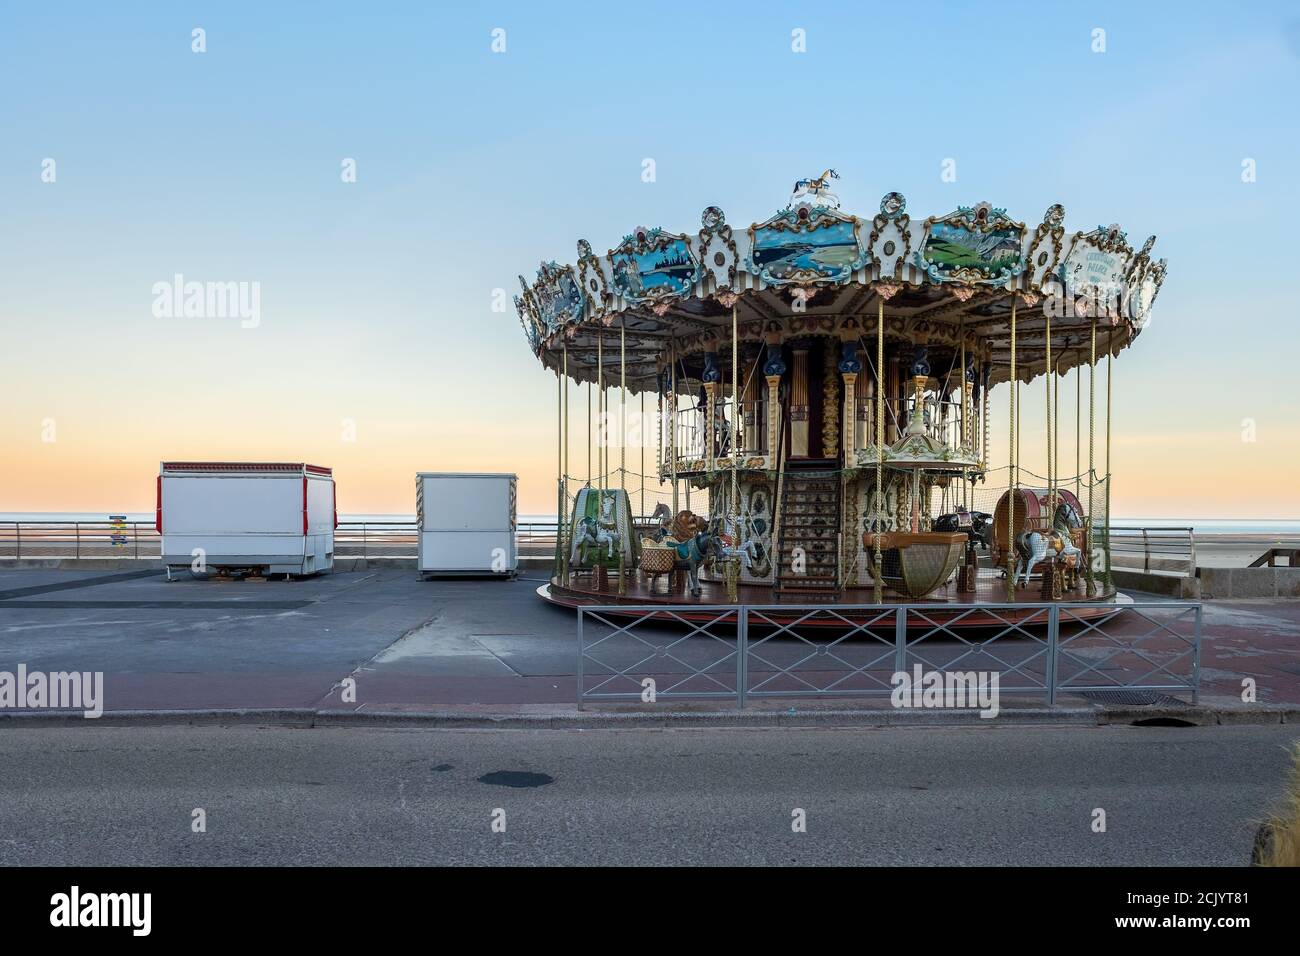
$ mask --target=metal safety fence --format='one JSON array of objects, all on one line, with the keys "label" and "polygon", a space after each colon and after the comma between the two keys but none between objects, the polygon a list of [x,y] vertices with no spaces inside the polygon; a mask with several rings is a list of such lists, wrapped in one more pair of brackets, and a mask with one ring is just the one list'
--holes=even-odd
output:
[{"label": "metal safety fence", "polygon": [[943,682],[996,673],[998,693],[1039,695],[1050,707],[1060,695],[1131,691],[1187,693],[1195,704],[1199,695],[1202,612],[1200,603],[1150,602],[1105,604],[1016,603],[1012,604],[815,606],[612,605],[578,609],[578,703],[688,699],[726,699],[743,708],[749,699],[887,697],[902,683],[938,675]]},{"label": "metal safety fence", "polygon": [[[18,521],[0,521],[0,560],[158,559],[161,554],[161,539],[152,520],[54,520],[29,519]],[[416,558],[419,529],[413,520],[345,521],[340,522],[335,530],[335,556],[339,558]],[[554,553],[556,530],[555,521],[521,521],[516,524],[516,546],[521,557],[547,556]]]}]

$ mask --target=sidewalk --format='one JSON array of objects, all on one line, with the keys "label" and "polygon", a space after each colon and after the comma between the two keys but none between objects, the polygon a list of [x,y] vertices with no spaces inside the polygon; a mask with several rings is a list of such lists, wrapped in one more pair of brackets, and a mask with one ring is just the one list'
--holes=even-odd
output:
[{"label": "sidewalk", "polygon": [[[852,721],[868,725],[951,721],[953,713],[894,711],[886,697],[840,700],[752,699],[738,716],[734,702],[663,700],[652,707],[592,705],[578,712],[576,626],[571,615],[536,598],[537,579],[420,581],[413,573],[389,567],[293,581],[168,581],[160,574],[0,569],[0,671],[101,671],[104,676],[104,709],[108,714],[238,712],[291,714],[294,720],[419,715],[426,719],[497,721],[508,716],[531,721],[651,720]],[[1155,693],[1147,706],[1062,695],[1055,710],[1047,710],[1040,695],[1002,692],[1003,716],[996,721],[1125,722],[1170,714],[1195,723],[1300,720],[1300,602],[1258,600],[1205,603],[1201,703],[1194,712]],[[1257,703],[1242,702],[1242,685],[1248,677],[1256,682]],[[340,690],[348,677],[356,683],[356,701],[344,702]],[[959,719],[988,725],[971,711]]]}]

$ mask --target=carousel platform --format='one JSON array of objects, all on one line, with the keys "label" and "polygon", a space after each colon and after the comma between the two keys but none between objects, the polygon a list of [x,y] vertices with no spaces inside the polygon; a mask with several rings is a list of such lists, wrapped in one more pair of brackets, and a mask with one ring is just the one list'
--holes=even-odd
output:
[{"label": "carousel platform", "polygon": [[[808,606],[824,607],[836,615],[805,621],[803,626],[843,627],[846,621],[856,624],[868,622],[877,613],[859,608],[907,606],[926,610],[923,616],[910,617],[908,627],[925,628],[941,624],[956,629],[984,629],[1042,617],[1041,605],[1051,603],[1069,607],[1072,621],[1093,621],[1114,613],[1117,607],[1132,603],[1132,599],[1115,591],[1088,598],[1083,591],[1068,592],[1063,599],[1051,602],[1042,600],[1037,580],[1017,591],[1016,605],[1025,604],[1023,612],[1009,606],[1004,580],[994,577],[978,578],[975,592],[958,593],[954,587],[941,588],[920,601],[885,589],[882,603],[875,606],[873,588],[848,588],[836,595],[817,593],[774,595],[771,585],[738,585],[736,602],[730,601],[722,582],[701,581],[702,594],[695,598],[682,586],[670,585],[665,577],[652,585],[637,575],[630,575],[623,595],[617,592],[617,577],[609,577],[607,590],[596,590],[585,575],[565,586],[554,579],[537,589],[538,596],[552,604],[564,608],[628,606],[628,615],[643,616],[642,607],[664,605],[662,619],[689,622],[714,620],[720,608],[742,605],[764,609],[764,616],[776,624],[793,623],[806,615]],[[980,612],[978,605],[988,605],[988,611]]]}]

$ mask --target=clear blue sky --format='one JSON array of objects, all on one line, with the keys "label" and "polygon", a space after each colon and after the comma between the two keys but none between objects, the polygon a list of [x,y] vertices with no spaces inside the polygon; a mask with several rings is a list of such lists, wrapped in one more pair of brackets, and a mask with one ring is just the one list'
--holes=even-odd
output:
[{"label": "clear blue sky", "polygon": [[[0,510],[146,507],[158,458],[187,453],[324,458],[340,469],[340,505],[349,511],[405,510],[415,468],[517,469],[527,510],[551,501],[554,382],[529,355],[513,311],[491,312],[492,289],[514,290],[543,257],[572,262],[578,237],[603,252],[638,223],[692,231],[704,205],[720,204],[734,224],[764,219],[788,198],[791,181],[834,165],[846,210],[869,215],[887,190],[901,190],[917,218],[986,199],[1033,225],[1052,201],[1065,204],[1070,229],[1120,221],[1136,246],[1152,232],[1171,267],[1152,325],[1117,368],[1117,473],[1136,476],[1115,488],[1119,513],[1182,513],[1159,497],[1160,467],[1174,484],[1213,461],[1216,486],[1269,471],[1267,496],[1232,513],[1295,514],[1277,483],[1293,486],[1300,461],[1300,398],[1293,383],[1300,340],[1291,255],[1298,212],[1300,9],[1293,3],[712,3],[708,4],[408,3],[4,3],[0,14],[0,380],[7,381],[0,439],[21,466],[0,477]],[[150,314],[151,285],[178,272],[190,279],[261,282],[263,326],[157,319]],[[69,474],[91,461],[101,474],[93,488]],[[340,419],[357,421],[358,441],[340,446]],[[58,421],[59,445],[39,442],[44,419]],[[1258,443],[1240,442],[1242,418],[1258,420]],[[40,182],[42,159],[57,160],[57,183]],[[206,29],[207,53],[191,53],[192,28]],[[341,183],[340,162],[357,160],[358,182]],[[807,30],[807,53],[791,52],[792,29]],[[491,30],[506,30],[507,53],[491,53]],[[957,160],[957,183],[940,181],[943,159]],[[1241,182],[1242,159],[1257,161],[1257,182]],[[656,161],[657,182],[641,182],[642,159]],[[1093,28],[1106,30],[1106,52],[1093,53]]]}]

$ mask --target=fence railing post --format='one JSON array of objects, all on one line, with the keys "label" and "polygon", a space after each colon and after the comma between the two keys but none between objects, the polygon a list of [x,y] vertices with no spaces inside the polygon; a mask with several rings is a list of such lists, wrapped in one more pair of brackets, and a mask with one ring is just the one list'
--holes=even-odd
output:
[{"label": "fence railing post", "polygon": [[584,610],[580,605],[577,609],[578,613],[577,629],[578,637],[577,688],[577,705],[579,710],[583,710],[584,686],[584,665],[585,649],[584,626]]},{"label": "fence railing post", "polygon": [[75,552],[75,557],[79,559],[80,555],[80,545],[79,522],[74,522]]},{"label": "fence railing post", "polygon": [[19,522],[15,522],[16,538],[16,558],[21,558],[21,525]]},{"label": "fence railing post", "polygon": [[1202,622],[1202,605],[1198,602],[1195,606],[1194,621],[1194,637],[1195,643],[1193,657],[1192,702],[1194,706],[1198,704],[1200,676]]},{"label": "fence railing post", "polygon": [[1058,673],[1060,625],[1059,606],[1054,604],[1048,608],[1048,647],[1046,683],[1047,687],[1047,703],[1049,707],[1056,705]]},{"label": "fence railing post", "polygon": [[895,673],[904,672],[906,668],[906,620],[907,610],[906,605],[900,605],[897,609],[895,615]]},{"label": "fence railing post", "polygon": [[139,546],[138,523],[133,522],[132,527],[133,532],[134,554],[135,559],[139,560]]},{"label": "fence railing post", "polygon": [[742,605],[737,608],[737,695],[738,709],[742,709],[746,706],[748,655],[748,606]]}]

